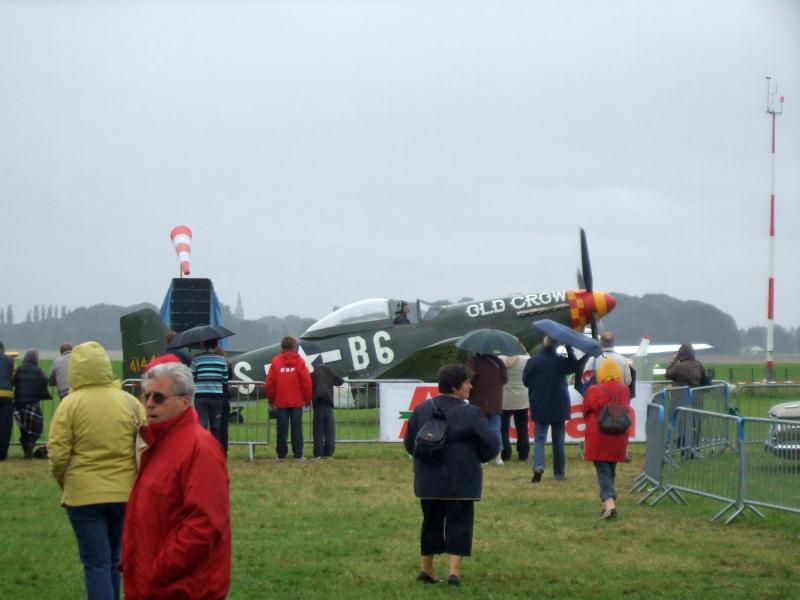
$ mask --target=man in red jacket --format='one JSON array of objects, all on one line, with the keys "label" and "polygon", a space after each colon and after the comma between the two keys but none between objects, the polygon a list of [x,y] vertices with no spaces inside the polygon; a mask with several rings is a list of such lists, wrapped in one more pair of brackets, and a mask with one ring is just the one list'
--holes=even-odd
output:
[{"label": "man in red jacket", "polygon": [[295,460],[303,460],[303,439],[302,416],[303,406],[311,405],[312,387],[309,369],[304,360],[297,352],[297,340],[293,337],[287,336],[282,339],[281,344],[282,352],[271,362],[265,383],[266,391],[270,405],[277,410],[277,440],[276,451],[278,460],[285,459],[288,451],[287,442],[289,424],[291,420],[291,431],[292,451]]},{"label": "man in red jacket", "polygon": [[139,430],[149,445],[142,457],[139,473],[129,498],[125,519],[121,567],[126,600],[185,599],[224,599],[230,587],[231,548],[229,480],[225,458],[221,447],[211,434],[201,427],[192,404],[194,385],[191,370],[180,362],[158,364],[145,373],[144,394],[148,425]]}]

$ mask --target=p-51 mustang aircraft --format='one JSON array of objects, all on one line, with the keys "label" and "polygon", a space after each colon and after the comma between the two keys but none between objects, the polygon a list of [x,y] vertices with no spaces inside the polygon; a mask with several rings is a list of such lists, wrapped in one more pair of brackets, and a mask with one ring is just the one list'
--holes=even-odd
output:
[{"label": "p-51 mustang aircraft", "polygon": [[[581,229],[581,265],[578,272],[579,290],[550,290],[440,306],[420,300],[410,303],[407,323],[395,323],[395,314],[400,313],[405,301],[376,298],[358,301],[338,309],[315,323],[299,336],[300,352],[309,364],[320,361],[344,377],[351,379],[408,379],[431,380],[440,366],[456,359],[459,351],[453,343],[468,331],[483,328],[501,329],[514,335],[529,349],[541,341],[543,335],[530,324],[540,318],[550,318],[582,332],[588,324],[596,332],[595,322],[614,309],[616,302],[612,295],[592,290],[591,272],[585,235]],[[146,309],[121,318],[125,377],[137,377],[141,365],[163,350],[166,328],[154,311]],[[273,358],[281,352],[279,343],[239,354],[232,358],[236,380],[263,381]],[[125,326],[125,318],[135,317],[138,324]]]}]

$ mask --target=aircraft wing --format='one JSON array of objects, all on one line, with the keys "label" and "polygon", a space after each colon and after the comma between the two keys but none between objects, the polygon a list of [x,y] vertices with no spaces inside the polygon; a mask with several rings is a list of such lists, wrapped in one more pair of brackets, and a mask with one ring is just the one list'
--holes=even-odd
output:
[{"label": "aircraft wing", "polygon": [[[676,353],[681,344],[649,344],[649,340],[643,340],[639,346],[615,346],[614,349],[618,354],[629,356],[646,356],[654,354]],[[692,343],[692,347],[696,351],[714,348],[710,345],[705,343]]]},{"label": "aircraft wing", "polygon": [[464,353],[454,345],[459,337],[448,338],[431,345],[420,349],[404,360],[394,365],[380,375],[380,379],[420,379],[424,381],[435,381],[438,370],[441,366],[458,362],[459,355]]}]

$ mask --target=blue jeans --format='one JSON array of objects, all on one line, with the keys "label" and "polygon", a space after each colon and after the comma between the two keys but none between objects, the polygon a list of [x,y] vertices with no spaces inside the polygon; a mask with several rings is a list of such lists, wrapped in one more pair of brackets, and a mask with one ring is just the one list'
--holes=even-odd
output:
[{"label": "blue jeans", "polygon": [[210,395],[206,396],[199,395],[195,397],[194,404],[202,426],[211,432],[214,437],[224,445],[222,428],[223,424],[224,400],[222,396],[215,396]]},{"label": "blue jeans", "polygon": [[565,450],[564,446],[565,434],[565,422],[546,423],[534,422],[534,447],[533,470],[539,470],[543,471],[545,466],[545,445],[549,429],[551,430],[553,459],[553,473],[556,478],[560,478],[565,476]]},{"label": "blue jeans", "polygon": [[600,500],[604,501],[610,498],[616,499],[615,484],[615,478],[616,462],[594,461],[600,490]]},{"label": "blue jeans", "polygon": [[492,429],[495,433],[496,440],[499,454],[502,449],[501,420],[501,414],[494,415],[490,414],[486,414],[489,424]]},{"label": "blue jeans", "polygon": [[289,426],[291,420],[291,436],[292,450],[294,458],[298,459],[303,457],[303,426],[302,424],[303,408],[276,408],[277,418],[277,438],[276,449],[277,457],[281,459],[286,458],[288,451],[287,441]]},{"label": "blue jeans", "polygon": [[120,573],[119,568],[122,534],[126,507],[126,503],[107,503],[65,508],[76,536],[78,544],[80,559],[83,565],[88,600],[118,600],[120,588]]}]

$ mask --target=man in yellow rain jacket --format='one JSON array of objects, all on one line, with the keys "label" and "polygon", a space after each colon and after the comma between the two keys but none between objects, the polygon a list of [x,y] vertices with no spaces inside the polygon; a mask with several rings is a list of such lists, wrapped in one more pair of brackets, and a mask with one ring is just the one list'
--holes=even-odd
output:
[{"label": "man in yellow rain jacket", "polygon": [[144,422],[144,408],[138,400],[120,389],[119,382],[113,380],[110,360],[104,348],[96,342],[85,342],[72,350],[68,374],[70,393],[60,404],[55,412],[49,434],[48,452],[53,475],[63,491],[62,500],[76,536],[89,598],[118,598],[120,586],[119,560],[126,503],[136,475],[134,443],[138,422]]}]

